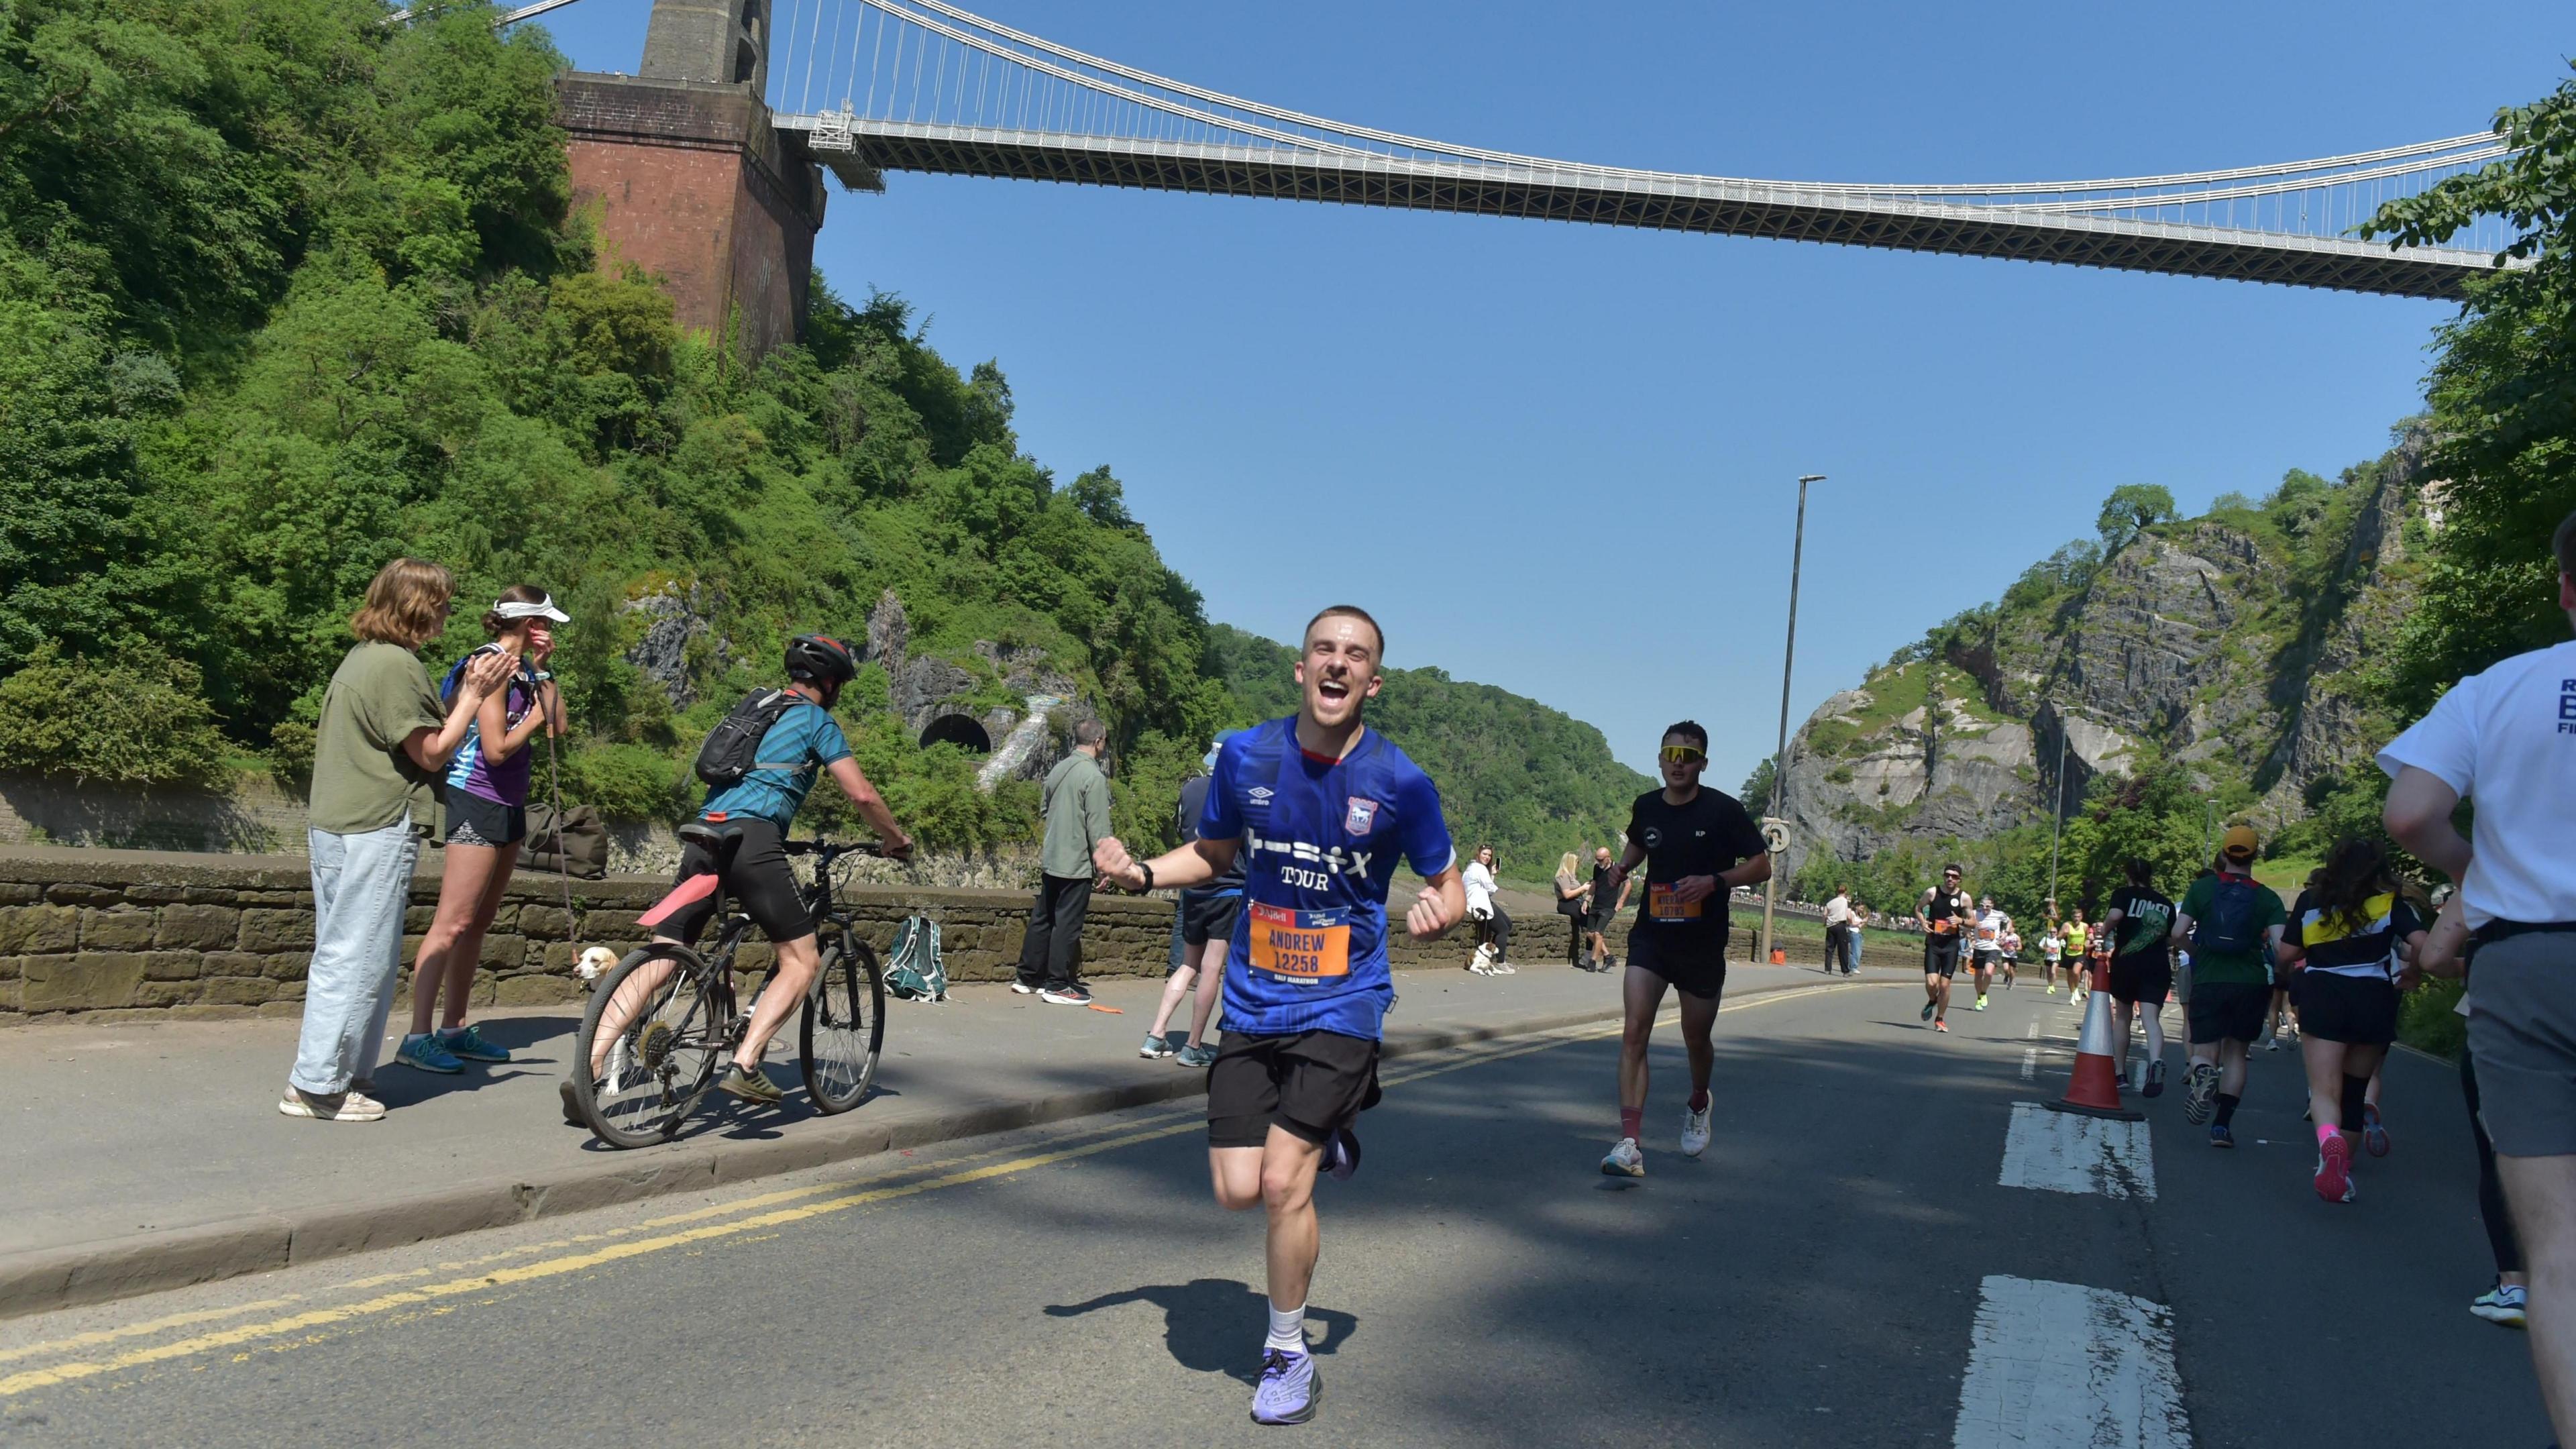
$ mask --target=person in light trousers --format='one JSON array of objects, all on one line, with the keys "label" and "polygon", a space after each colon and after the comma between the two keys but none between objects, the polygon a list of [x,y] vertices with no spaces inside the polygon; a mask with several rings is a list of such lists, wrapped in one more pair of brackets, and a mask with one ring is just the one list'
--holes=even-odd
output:
[{"label": "person in light trousers", "polygon": [[442,823],[442,770],[467,733],[484,698],[503,686],[513,665],[508,655],[483,654],[465,667],[452,705],[443,705],[415,651],[443,632],[455,589],[449,572],[437,564],[406,558],[387,564],[374,578],[349,626],[359,641],[342,660],[326,689],[316,738],[309,806],[308,846],[315,907],[315,944],[307,974],[301,1037],[279,1112],[289,1116],[333,1122],[379,1121],[386,1110],[369,1092],[402,964],[403,920],[421,840]]}]

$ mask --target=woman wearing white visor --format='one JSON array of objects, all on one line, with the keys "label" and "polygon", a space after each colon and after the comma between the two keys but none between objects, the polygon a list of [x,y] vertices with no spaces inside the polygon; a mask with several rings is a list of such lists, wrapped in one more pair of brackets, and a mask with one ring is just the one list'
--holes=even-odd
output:
[{"label": "woman wearing white visor", "polygon": [[[485,1040],[464,1020],[481,946],[511,877],[524,836],[533,755],[527,747],[540,728],[559,737],[564,726],[560,698],[547,664],[554,646],[553,625],[570,621],[543,589],[523,584],[504,590],[481,622],[492,640],[456,663],[441,687],[450,698],[467,663],[479,654],[498,653],[513,661],[508,686],[485,697],[447,772],[445,856],[439,903],[416,957],[410,1034],[401,1042],[396,1061],[419,1070],[449,1074],[462,1072],[462,1061],[506,1062],[508,1051]],[[441,1030],[431,1033],[432,1012],[444,997]]]}]

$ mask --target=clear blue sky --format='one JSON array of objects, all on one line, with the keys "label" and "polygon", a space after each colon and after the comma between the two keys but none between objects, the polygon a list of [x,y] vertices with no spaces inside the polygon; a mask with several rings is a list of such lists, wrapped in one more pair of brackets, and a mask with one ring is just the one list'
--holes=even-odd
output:
[{"label": "clear blue sky", "polygon": [[[1211,617],[1284,640],[1323,602],[1362,601],[1388,624],[1391,659],[1522,692],[1602,726],[1619,758],[1646,770],[1662,725],[1689,714],[1712,729],[1715,778],[1731,787],[1773,748],[1796,474],[1827,473],[1811,500],[1793,721],[1941,618],[1994,597],[2029,563],[2091,528],[2101,497],[2121,482],[2161,482],[2190,510],[2226,489],[2262,494],[2291,466],[2328,473],[2381,451],[2395,422],[2416,409],[2439,304],[1960,258],[1256,200],[895,174],[882,196],[833,194],[817,262],[844,294],[898,291],[932,317],[931,341],[958,365],[996,357],[1015,387],[1023,446],[1062,477],[1107,462],[1172,565],[1203,590]],[[1772,178],[1971,182],[2157,173],[2338,154],[2483,129],[2498,106],[2535,99],[2559,82],[2571,41],[2564,4],[2496,3],[2469,18],[2402,3],[1625,5],[1316,0],[1291,8],[1131,0],[1112,5],[983,0],[981,12],[1071,46],[1199,84],[1355,123],[1565,159]],[[639,63],[647,0],[586,0],[545,20],[577,66],[630,71]]]}]

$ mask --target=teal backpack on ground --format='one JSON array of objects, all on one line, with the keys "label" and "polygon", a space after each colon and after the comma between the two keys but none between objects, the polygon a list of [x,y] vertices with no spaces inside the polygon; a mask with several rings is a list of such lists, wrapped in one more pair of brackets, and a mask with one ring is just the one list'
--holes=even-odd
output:
[{"label": "teal backpack on ground", "polygon": [[888,991],[900,999],[929,1002],[947,1000],[948,983],[943,964],[939,926],[925,915],[906,917],[898,926],[890,952],[886,981]]}]

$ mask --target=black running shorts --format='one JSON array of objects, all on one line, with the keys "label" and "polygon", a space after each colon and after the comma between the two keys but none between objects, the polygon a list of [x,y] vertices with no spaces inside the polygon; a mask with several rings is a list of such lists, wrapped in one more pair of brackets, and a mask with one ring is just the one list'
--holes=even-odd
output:
[{"label": "black running shorts", "polygon": [[1379,1041],[1318,1030],[1280,1036],[1246,1036],[1227,1031],[1208,1076],[1209,1145],[1213,1148],[1262,1147],[1273,1123],[1302,1139],[1320,1145],[1380,1098],[1377,1076]]},{"label": "black running shorts", "polygon": [[1926,975],[1954,976],[1960,963],[1960,939],[1955,935],[1934,934],[1925,936],[1924,949],[1924,971]]},{"label": "black running shorts", "polygon": [[1241,891],[1218,893],[1192,889],[1183,891],[1180,900],[1183,942],[1186,946],[1197,947],[1211,940],[1230,941],[1234,933],[1242,901]]},{"label": "black running shorts", "polygon": [[[741,834],[723,883],[723,893],[775,943],[791,941],[814,933],[813,913],[803,897],[784,851],[780,827],[762,818],[738,818]],[[663,922],[660,931],[694,946],[715,908],[713,895],[681,908]],[[715,860],[700,844],[686,844],[674,885],[715,870]]]},{"label": "black running shorts", "polygon": [[2386,1045],[2395,1041],[2400,996],[2386,976],[2359,977],[2307,969],[2294,977],[2301,1035],[2338,1043]]},{"label": "black running shorts", "polygon": [[2161,1005],[2167,1001],[2173,984],[2173,974],[2170,956],[2160,950],[2113,958],[2108,973],[2108,987],[2115,1001]]},{"label": "black running shorts", "polygon": [[1633,928],[1628,942],[1628,965],[1659,975],[1682,993],[1710,1000],[1722,994],[1727,972],[1724,932],[1702,933],[1700,939],[1680,938],[1642,926]]},{"label": "black running shorts", "polygon": [[527,835],[526,812],[523,806],[509,806],[458,789],[449,791],[446,807],[446,844],[503,847],[516,846]]},{"label": "black running shorts", "polygon": [[2196,981],[2186,1008],[2190,1042],[2197,1046],[2225,1040],[2252,1042],[2260,1036],[2268,1011],[2272,987],[2267,983]]}]

